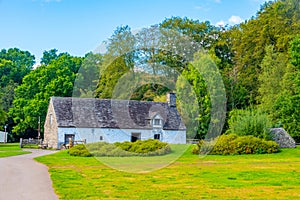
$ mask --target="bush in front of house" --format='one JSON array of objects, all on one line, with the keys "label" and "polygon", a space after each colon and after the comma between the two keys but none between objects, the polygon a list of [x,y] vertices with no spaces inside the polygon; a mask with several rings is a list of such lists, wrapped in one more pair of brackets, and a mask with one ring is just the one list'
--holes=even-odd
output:
[{"label": "bush in front of house", "polygon": [[224,155],[247,154],[257,154],[274,153],[279,152],[279,146],[276,142],[272,141],[269,141],[252,136],[238,136],[234,134],[230,134],[226,135],[222,135],[218,137],[215,141],[207,142],[202,141],[204,140],[200,140],[197,144],[192,150],[193,155],[194,154],[199,154],[200,150],[205,152],[208,149],[212,150],[208,153],[214,155]]},{"label": "bush in front of house", "polygon": [[80,145],[76,145],[71,148],[68,150],[68,154],[72,156],[88,157],[92,156],[92,155],[83,144],[78,144]]},{"label": "bush in front of house", "polygon": [[97,142],[95,143],[90,143],[86,144],[87,149],[92,152],[95,151],[97,151],[102,148],[106,148],[110,146],[111,146],[112,150],[113,148],[114,147],[108,144],[110,143],[104,142]]},{"label": "bush in front of house", "polygon": [[150,140],[131,142],[123,142],[121,143],[119,142],[112,144],[104,142],[100,142],[88,144],[86,146],[93,156],[99,157],[106,156],[116,157],[137,156],[154,156],[163,155],[167,154],[171,152],[171,150],[170,146],[166,143],[161,142],[157,140],[149,139]]},{"label": "bush in front of house", "polygon": [[149,139],[143,141],[139,140],[135,142],[124,142],[120,143],[118,142],[114,144],[118,147],[119,147],[124,150],[127,151],[135,153],[140,153],[142,154],[149,153],[161,150],[163,149],[170,150],[169,146],[167,143],[161,142],[158,140],[153,139]]},{"label": "bush in front of house", "polygon": [[127,156],[132,156],[126,152],[122,150],[122,149],[118,147],[113,144],[108,143],[104,142],[98,142],[96,143],[91,143],[86,145],[88,150],[90,151],[93,156],[98,157],[102,157],[106,156],[110,157]]}]

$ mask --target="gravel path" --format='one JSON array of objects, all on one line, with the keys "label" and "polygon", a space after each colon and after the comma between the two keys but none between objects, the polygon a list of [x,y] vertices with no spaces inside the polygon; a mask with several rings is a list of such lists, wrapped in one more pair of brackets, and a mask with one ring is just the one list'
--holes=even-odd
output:
[{"label": "gravel path", "polygon": [[34,149],[29,149],[33,153],[23,155],[10,157],[0,158],[0,200],[54,200],[58,199],[57,195],[55,194],[52,186],[52,182],[46,166],[33,160],[33,158],[44,155],[55,153],[55,151],[44,150]]}]

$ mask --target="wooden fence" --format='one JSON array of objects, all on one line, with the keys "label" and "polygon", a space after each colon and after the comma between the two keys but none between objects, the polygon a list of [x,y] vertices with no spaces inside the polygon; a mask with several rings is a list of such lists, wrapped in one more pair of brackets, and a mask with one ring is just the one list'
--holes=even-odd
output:
[{"label": "wooden fence", "polygon": [[40,144],[40,147],[43,143],[43,140],[41,139],[31,139],[33,138],[26,139],[20,138],[20,148],[27,147],[25,146],[31,145],[35,145],[39,146]]}]

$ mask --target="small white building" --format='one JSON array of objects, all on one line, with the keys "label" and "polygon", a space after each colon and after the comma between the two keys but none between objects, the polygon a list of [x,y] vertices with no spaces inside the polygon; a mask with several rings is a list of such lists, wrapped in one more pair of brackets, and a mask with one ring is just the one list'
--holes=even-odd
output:
[{"label": "small white building", "polygon": [[8,142],[7,141],[7,132],[4,132],[0,131],[0,143]]},{"label": "small white building", "polygon": [[167,102],[150,102],[127,100],[96,99],[92,98],[51,97],[44,126],[44,142],[50,147],[59,149],[64,144],[68,144],[70,139],[74,141],[79,140],[86,140],[87,143],[99,142],[100,141],[111,143],[118,142],[152,139],[157,139],[163,142],[178,144],[186,144],[186,128],[182,120],[176,107],[176,93],[169,93],[167,96]]}]

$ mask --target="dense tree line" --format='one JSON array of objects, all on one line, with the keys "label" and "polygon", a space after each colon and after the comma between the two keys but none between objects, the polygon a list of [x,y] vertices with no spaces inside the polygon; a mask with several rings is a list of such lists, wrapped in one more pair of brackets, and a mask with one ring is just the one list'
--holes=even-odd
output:
[{"label": "dense tree line", "polygon": [[[216,27],[207,21],[203,22],[186,18],[174,17],[166,19],[159,24],[133,34],[129,26],[118,27],[107,42],[107,52],[103,54],[88,53],[85,57],[75,57],[65,53],[58,54],[56,49],[45,51],[40,66],[33,70],[35,59],[28,51],[23,51],[16,48],[0,51],[0,121],[1,125],[9,124],[9,130],[17,136],[22,136],[26,133],[36,133],[38,116],[41,116],[43,123],[50,96],[70,96],[112,98],[116,87],[131,88],[126,82],[121,82],[126,78],[139,82],[141,86],[131,89],[130,99],[151,101],[163,99],[167,91],[174,90],[178,91],[179,101],[182,96],[197,98],[191,105],[181,103],[179,106],[184,115],[189,117],[190,124],[196,124],[190,132],[189,137],[203,138],[208,131],[211,115],[212,96],[219,94],[210,94],[205,74],[201,74],[193,65],[190,56],[207,54],[218,68],[225,86],[227,102],[226,104],[227,112],[243,109],[258,109],[268,116],[273,126],[282,126],[296,139],[300,142],[300,132],[297,128],[300,124],[300,32],[300,13],[298,0],[278,0],[263,4],[254,17],[240,24],[230,27]],[[163,74],[170,80],[177,83],[177,88],[171,88],[157,82],[139,80],[137,77],[144,77],[145,73],[150,74],[154,77]],[[188,57],[181,48],[186,43],[184,35],[194,42],[190,47],[190,51]],[[191,86],[190,90],[181,90],[185,87],[183,79]],[[225,125],[224,132],[229,127]],[[200,60],[205,58],[200,56]]]}]

